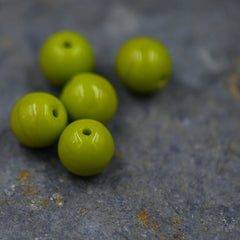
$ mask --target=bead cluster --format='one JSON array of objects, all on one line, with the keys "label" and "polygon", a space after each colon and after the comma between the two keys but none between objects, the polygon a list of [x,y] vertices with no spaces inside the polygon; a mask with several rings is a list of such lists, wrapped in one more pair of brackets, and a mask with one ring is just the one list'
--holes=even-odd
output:
[{"label": "bead cluster", "polygon": [[[118,98],[117,93],[113,86],[108,80],[101,76],[93,73],[94,65],[94,56],[92,48],[86,39],[81,35],[77,33],[68,31],[63,31],[54,34],[45,41],[40,53],[40,66],[43,73],[47,80],[58,87],[62,87],[62,91],[59,98],[44,92],[36,92],[27,94],[18,101],[13,108],[10,120],[12,130],[17,139],[23,144],[29,147],[36,148],[41,148],[46,147],[58,142],[58,152],[59,158],[62,163],[70,172],[82,176],[88,176],[97,174],[103,170],[110,162],[114,153],[114,141],[110,132],[104,124],[108,123],[112,119],[116,112],[118,105]],[[142,37],[132,39],[124,44],[117,54],[115,66],[118,77],[126,87],[135,92],[143,94],[154,92],[161,88],[166,84],[170,77],[172,66],[170,57],[165,47],[160,43],[154,39]]]}]

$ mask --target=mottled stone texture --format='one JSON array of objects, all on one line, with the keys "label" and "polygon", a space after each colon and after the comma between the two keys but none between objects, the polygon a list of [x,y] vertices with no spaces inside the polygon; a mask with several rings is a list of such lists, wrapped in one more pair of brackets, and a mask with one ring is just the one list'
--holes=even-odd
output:
[{"label": "mottled stone texture", "polygon": [[[169,239],[219,240],[240,239],[240,135],[240,27],[240,4],[238,0],[203,0],[199,1],[185,0],[154,1],[150,0],[115,1],[111,0],[92,1],[62,0],[0,0],[0,169],[0,240],[46,239],[82,239],[86,240],[105,239],[113,240],[154,239],[164,240]],[[32,91],[47,91],[58,96],[60,92],[44,79],[39,68],[38,57],[40,47],[44,40],[52,33],[64,29],[68,29],[78,31],[88,38],[94,49],[96,56],[96,71],[109,79],[117,89],[120,104],[117,114],[108,126],[114,137],[116,145],[116,153],[109,167],[100,175],[89,178],[76,177],[67,172],[60,163],[56,151],[56,146],[41,150],[33,150],[23,147],[14,137],[9,126],[9,116],[14,103],[25,94]],[[134,95],[127,91],[117,79],[114,69],[114,60],[119,47],[129,38],[141,35],[153,37],[164,43],[169,50],[173,60],[174,72],[168,85],[161,91],[151,96],[143,97]]]}]

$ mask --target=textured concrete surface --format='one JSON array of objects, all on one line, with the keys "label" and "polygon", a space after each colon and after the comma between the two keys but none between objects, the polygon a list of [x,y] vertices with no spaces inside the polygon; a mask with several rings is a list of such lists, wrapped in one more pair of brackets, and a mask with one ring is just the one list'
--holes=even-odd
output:
[{"label": "textured concrete surface", "polygon": [[[158,1],[150,0],[117,1],[107,0],[98,1],[28,0],[0,0],[0,170],[0,239],[46,239],[108,239],[112,240],[139,239],[203,239],[219,240],[240,239],[240,135],[240,46],[239,41],[240,5],[238,0],[219,1],[215,0],[203,0],[199,1],[185,0]],[[64,29],[70,29],[80,32],[88,38],[94,49],[96,56],[96,71],[109,79],[118,90],[120,105],[116,116],[108,126],[114,137],[116,145],[116,153],[109,167],[98,176],[89,178],[76,177],[67,172],[60,163],[56,153],[56,147],[40,150],[33,150],[23,147],[14,137],[9,126],[9,116],[14,103],[26,93],[34,91],[46,91],[58,95],[60,91],[49,84],[41,74],[38,62],[39,49],[44,40],[52,33]],[[160,92],[148,97],[139,97],[128,92],[118,80],[114,71],[114,59],[119,48],[127,39],[140,35],[151,36],[161,41],[169,48],[174,64],[174,73],[168,85]]]}]

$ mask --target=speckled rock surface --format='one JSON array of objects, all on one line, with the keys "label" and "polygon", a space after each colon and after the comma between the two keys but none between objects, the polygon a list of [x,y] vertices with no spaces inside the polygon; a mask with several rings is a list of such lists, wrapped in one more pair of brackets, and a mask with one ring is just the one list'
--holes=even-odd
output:
[{"label": "speckled rock surface", "polygon": [[[142,0],[124,1],[104,0],[100,1],[26,0],[0,0],[0,182],[0,239],[36,239],[83,239],[87,240],[98,239],[120,240],[131,239],[200,239],[204,240],[209,239],[219,240],[240,239],[240,106],[240,46],[239,41],[240,5],[238,0],[219,1],[213,0],[191,1],[193,0],[167,1]],[[56,151],[56,146],[42,150],[33,150],[23,147],[14,137],[9,126],[9,118],[11,110],[16,101],[26,93],[34,91],[48,91],[58,96],[60,92],[44,79],[39,68],[38,57],[40,46],[51,33],[64,29],[76,30],[87,37],[94,49],[96,57],[96,71],[109,79],[117,89],[120,104],[117,114],[108,126],[113,135],[116,145],[116,153],[109,167],[98,176],[87,178],[76,177],[67,172],[60,163]],[[114,59],[119,48],[127,39],[140,35],[154,37],[167,46],[173,59],[174,69],[173,75],[168,85],[161,91],[149,97],[139,97],[128,92],[118,80],[114,71]]]}]

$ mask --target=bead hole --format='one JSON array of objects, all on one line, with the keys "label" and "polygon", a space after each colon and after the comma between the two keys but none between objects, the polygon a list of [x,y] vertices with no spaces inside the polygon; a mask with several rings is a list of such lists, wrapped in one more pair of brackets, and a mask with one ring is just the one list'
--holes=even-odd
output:
[{"label": "bead hole", "polygon": [[67,48],[71,48],[72,45],[71,44],[69,41],[65,41],[63,44],[64,47]]},{"label": "bead hole", "polygon": [[58,113],[59,114],[57,109],[53,109],[52,112],[53,115],[56,119],[58,117]]},{"label": "bead hole", "polygon": [[82,133],[87,136],[91,135],[91,133],[92,133],[90,129],[86,128],[84,129],[83,129]]}]

